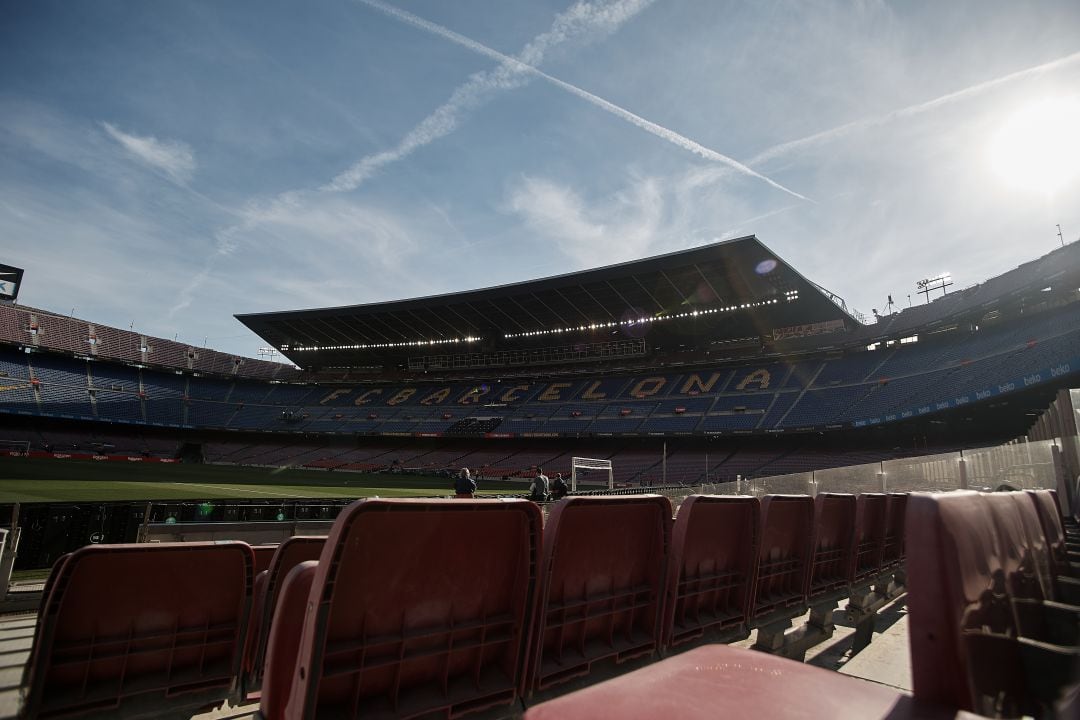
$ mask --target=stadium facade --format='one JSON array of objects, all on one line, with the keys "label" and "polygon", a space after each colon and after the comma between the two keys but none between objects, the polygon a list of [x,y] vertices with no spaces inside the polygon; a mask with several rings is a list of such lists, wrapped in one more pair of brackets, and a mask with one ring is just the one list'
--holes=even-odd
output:
[{"label": "stadium facade", "polygon": [[189,430],[397,437],[582,438],[753,435],[879,427],[964,413],[1000,419],[994,408],[1005,407],[1011,432],[1080,370],[1080,246],[1070,245],[979,285],[863,324],[835,296],[803,277],[753,236],[638,261],[545,279],[455,294],[358,306],[237,316],[299,367],[242,358],[18,306],[0,306],[0,415]]}]

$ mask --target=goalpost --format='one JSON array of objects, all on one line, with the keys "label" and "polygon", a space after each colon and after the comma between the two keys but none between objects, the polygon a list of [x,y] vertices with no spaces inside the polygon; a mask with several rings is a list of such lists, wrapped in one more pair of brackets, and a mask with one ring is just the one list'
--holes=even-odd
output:
[{"label": "goalpost", "polygon": [[26,440],[0,440],[0,453],[5,454],[12,452],[17,452],[23,455],[27,455],[30,450],[30,441]]},{"label": "goalpost", "polygon": [[577,490],[579,476],[585,477],[594,472],[606,472],[607,478],[607,487],[609,490],[614,488],[612,464],[610,460],[595,459],[579,457],[572,457],[571,484],[571,491]]}]

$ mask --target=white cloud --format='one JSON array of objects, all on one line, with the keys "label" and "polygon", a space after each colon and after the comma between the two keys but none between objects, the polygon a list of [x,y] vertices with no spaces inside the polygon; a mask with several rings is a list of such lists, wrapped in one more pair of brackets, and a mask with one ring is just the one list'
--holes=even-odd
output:
[{"label": "white cloud", "polygon": [[626,189],[589,207],[573,189],[545,179],[525,177],[510,191],[507,205],[509,210],[520,217],[529,229],[540,238],[553,244],[580,267],[603,265],[642,257],[653,251],[664,214],[664,200],[659,182],[652,178],[638,179]]},{"label": "white cloud", "polygon": [[196,161],[191,147],[185,143],[173,140],[160,140],[151,136],[143,137],[123,132],[110,123],[103,121],[102,126],[109,135],[121,145],[130,156],[153,169],[163,172],[177,183],[184,184],[190,180],[196,168]]}]

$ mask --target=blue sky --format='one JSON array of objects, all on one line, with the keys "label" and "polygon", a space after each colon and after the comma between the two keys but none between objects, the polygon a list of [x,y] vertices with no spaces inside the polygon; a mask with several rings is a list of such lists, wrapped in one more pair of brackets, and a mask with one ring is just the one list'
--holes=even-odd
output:
[{"label": "blue sky", "polygon": [[26,268],[20,303],[250,356],[262,345],[231,314],[382,301],[508,283],[651,255],[753,233],[806,275],[869,315],[890,294],[903,305],[918,279],[949,270],[961,288],[1056,248],[1058,222],[1070,242],[1080,233],[1080,2],[948,2],[721,2],[717,0],[596,0],[576,3],[523,0],[118,3],[0,3],[0,262]]}]

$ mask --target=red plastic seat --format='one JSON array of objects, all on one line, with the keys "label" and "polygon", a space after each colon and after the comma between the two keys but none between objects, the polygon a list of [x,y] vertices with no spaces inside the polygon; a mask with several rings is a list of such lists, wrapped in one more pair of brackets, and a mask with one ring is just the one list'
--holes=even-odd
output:
[{"label": "red plastic seat", "polygon": [[273,545],[262,545],[252,546],[254,557],[254,571],[256,575],[268,569],[273,558],[279,546],[275,544]]},{"label": "red plastic seat", "polygon": [[50,594],[70,553],[66,553],[58,557],[52,567],[43,587],[37,620],[35,624],[30,653],[27,663],[23,666],[22,679],[22,685],[26,685],[29,680],[30,669],[33,665],[38,648],[39,637],[43,623],[44,613],[40,611],[47,607]]},{"label": "red plastic seat", "polygon": [[268,648],[265,663],[266,673],[263,677],[263,686],[260,699],[260,712],[266,720],[279,720],[286,717],[286,708],[291,692],[299,645],[302,633],[306,607],[318,565],[318,561],[305,561],[290,567],[281,584],[278,608],[268,634]]},{"label": "red plastic seat", "polygon": [[246,692],[257,688],[261,679],[269,633],[273,615],[280,593],[283,580],[291,569],[302,562],[319,559],[327,538],[319,536],[293,536],[278,546],[266,570],[257,575],[252,613],[245,644],[244,671],[246,678]]},{"label": "red plastic seat", "polygon": [[[450,717],[468,711],[512,703],[518,696],[526,655],[539,566],[542,519],[539,506],[524,500],[390,500],[363,500],[350,505],[337,518],[316,567],[307,599],[301,603],[285,588],[273,621],[262,690],[262,713],[268,718],[441,715]],[[301,626],[294,660],[285,641]],[[305,582],[310,566],[303,563],[294,570]]]},{"label": "red plastic seat", "polygon": [[1043,530],[1054,561],[1056,574],[1065,574],[1071,565],[1064,531],[1054,498],[1049,490],[1029,490],[1024,492],[1029,494],[1036,507]]},{"label": "red plastic seat", "polygon": [[886,512],[886,529],[883,543],[882,560],[882,569],[885,570],[901,566],[905,557],[904,535],[905,527],[906,508],[908,493],[889,493],[887,497]]},{"label": "red plastic seat", "polygon": [[810,572],[808,578],[807,601],[812,605],[818,602],[836,599],[847,594],[850,589],[849,572],[853,553],[856,512],[856,496],[849,494],[820,493],[814,499],[815,515],[813,553]]},{"label": "red plastic seat", "polygon": [[1016,501],[1003,493],[994,496],[965,491],[934,495],[918,493],[909,496],[907,517],[909,632],[915,697],[926,701],[994,715],[1044,714],[1063,682],[1075,677],[1075,654],[1066,649],[1022,636],[1016,600],[1032,585],[1024,582],[1024,527],[1018,516]]},{"label": "red plastic seat", "polygon": [[536,630],[537,645],[533,653],[527,690],[541,690],[589,673],[594,662],[611,659],[617,662],[657,652],[662,640],[662,609],[665,594],[666,564],[672,529],[672,513],[668,499],[658,495],[570,497],[553,506],[545,529],[541,587]]},{"label": "red plastic seat", "polygon": [[177,543],[138,545],[91,545],[72,552],[60,568],[42,613],[41,628],[30,669],[24,715],[30,717],[131,715],[151,711],[156,716],[196,709],[234,697],[240,668],[242,635],[251,603],[253,558],[249,545],[238,543]]},{"label": "red plastic seat", "polygon": [[888,497],[884,494],[874,493],[858,494],[856,520],[856,536],[855,553],[851,567],[851,584],[856,585],[871,581],[881,574],[887,529],[887,511]]},{"label": "red plastic seat", "polygon": [[859,720],[920,718],[930,720],[971,717],[948,709],[930,706],[892,688],[769,654],[723,645],[705,645],[618,677],[532,707],[525,714],[525,720],[592,720],[596,718],[617,718],[621,720],[712,720],[730,718],[789,720],[824,718],[831,720]]},{"label": "red plastic seat", "polygon": [[665,645],[675,646],[709,635],[710,640],[746,635],[754,566],[760,529],[760,502],[755,497],[692,495],[681,503],[673,528],[671,554],[668,569],[665,629]]},{"label": "red plastic seat", "polygon": [[1037,510],[1031,496],[1025,492],[1012,492],[1006,494],[1015,506],[1017,514],[1024,533],[1024,539],[1032,560],[1031,571],[1037,584],[1038,599],[1058,600],[1057,578],[1054,574],[1053,558],[1039,519]]},{"label": "red plastic seat", "polygon": [[758,551],[750,626],[756,627],[802,614],[806,608],[806,584],[811,562],[814,515],[814,499],[808,496],[796,495],[770,495],[762,499],[762,533]]}]

